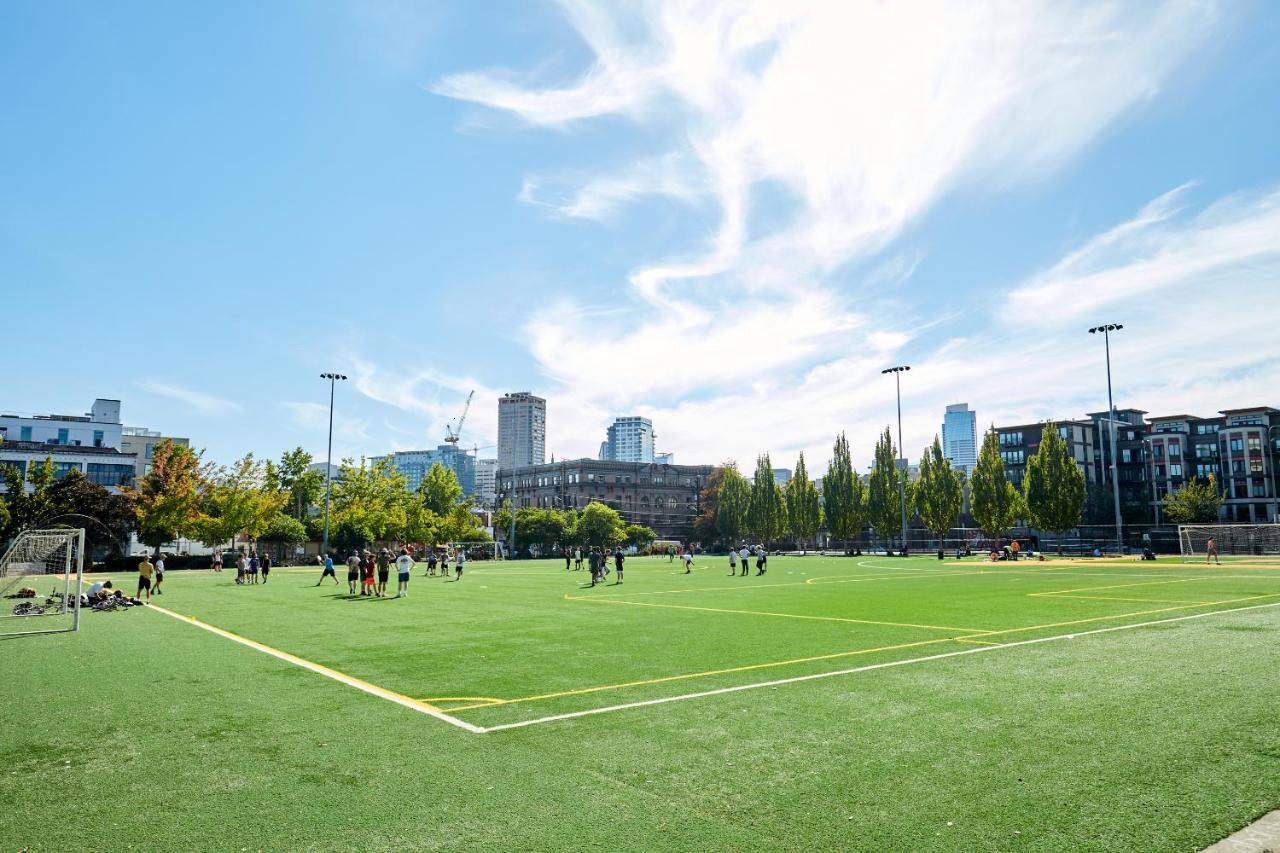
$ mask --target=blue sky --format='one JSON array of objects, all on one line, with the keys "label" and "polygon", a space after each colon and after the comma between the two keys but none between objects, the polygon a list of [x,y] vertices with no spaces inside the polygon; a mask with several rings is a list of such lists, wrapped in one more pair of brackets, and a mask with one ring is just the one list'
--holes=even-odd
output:
[{"label": "blue sky", "polygon": [[661,446],[685,462],[750,461],[763,450],[787,468],[802,449],[822,471],[835,432],[846,429],[861,463],[893,411],[893,387],[879,369],[905,362],[904,444],[913,459],[938,428],[945,403],[969,401],[983,423],[1077,416],[1106,406],[1101,344],[1084,330],[1100,321],[1126,324],[1114,347],[1117,401],[1161,414],[1280,402],[1280,12],[1273,4],[1192,2],[1095,4],[636,3],[9,3],[0,8],[0,300],[9,369],[0,374],[0,407],[19,412],[84,411],[95,396],[120,397],[128,423],[186,435],[222,463],[251,450],[273,456],[296,444],[324,453],[328,369],[353,377],[338,393],[336,456],[435,446],[470,388],[478,391],[463,443],[492,445],[499,392],[531,389],[549,398],[548,450],[560,456],[594,455],[611,415],[653,417]]}]

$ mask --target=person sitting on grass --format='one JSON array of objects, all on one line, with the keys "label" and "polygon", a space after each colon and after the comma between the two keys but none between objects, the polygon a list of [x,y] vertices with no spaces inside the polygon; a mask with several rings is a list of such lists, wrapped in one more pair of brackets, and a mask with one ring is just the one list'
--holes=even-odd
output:
[{"label": "person sitting on grass", "polygon": [[104,582],[96,582],[89,587],[87,594],[90,601],[93,602],[106,600],[112,593],[107,591],[113,589],[113,585],[112,581],[108,580]]}]

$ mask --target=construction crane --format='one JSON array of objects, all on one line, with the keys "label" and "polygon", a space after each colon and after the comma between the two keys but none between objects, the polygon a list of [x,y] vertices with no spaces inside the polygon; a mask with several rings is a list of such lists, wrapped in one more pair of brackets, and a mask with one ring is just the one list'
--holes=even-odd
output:
[{"label": "construction crane", "polygon": [[474,390],[470,391],[466,400],[461,414],[458,419],[456,429],[446,424],[446,434],[445,441],[450,444],[456,447],[459,441],[463,426],[474,394]]}]

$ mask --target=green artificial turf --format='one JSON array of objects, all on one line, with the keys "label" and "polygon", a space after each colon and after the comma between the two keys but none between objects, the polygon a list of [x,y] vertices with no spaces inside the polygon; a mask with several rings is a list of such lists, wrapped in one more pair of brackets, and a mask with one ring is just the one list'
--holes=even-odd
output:
[{"label": "green artificial turf", "polygon": [[[0,841],[10,849],[539,849],[1190,850],[1207,845],[1280,804],[1280,606],[1093,634],[1098,629],[1280,602],[1280,569],[1091,561],[1067,564],[775,556],[766,576],[728,577],[727,560],[700,558],[692,575],[664,559],[632,558],[624,585],[585,588],[585,572],[564,572],[562,561],[470,564],[462,582],[414,576],[408,599],[350,599],[344,578],[317,588],[318,570],[276,571],[267,586],[237,587],[231,574],[171,572],[159,606],[443,709],[474,725],[489,728],[689,694],[963,651],[968,653],[886,668],[634,707],[475,734],[156,612],[85,613],[81,633],[0,640],[5,723],[0,735]],[[991,645],[1067,635],[1072,638],[1005,648]]]}]

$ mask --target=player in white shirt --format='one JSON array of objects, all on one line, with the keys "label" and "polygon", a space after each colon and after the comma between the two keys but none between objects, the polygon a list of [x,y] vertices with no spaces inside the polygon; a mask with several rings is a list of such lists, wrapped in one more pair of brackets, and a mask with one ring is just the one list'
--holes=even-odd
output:
[{"label": "player in white shirt", "polygon": [[741,576],[747,576],[749,569],[749,563],[751,552],[749,548],[744,545],[739,552],[739,558],[741,566]]},{"label": "player in white shirt", "polygon": [[737,571],[737,553],[734,549],[730,548],[729,553],[730,576],[736,575]]},{"label": "player in white shirt", "polygon": [[691,549],[687,549],[683,551],[682,556],[686,569],[685,573],[691,573],[691,568],[693,561],[693,557]]},{"label": "player in white shirt", "polygon": [[396,560],[398,575],[398,586],[397,597],[402,597],[407,596],[407,591],[412,569],[415,564],[413,557],[409,554],[407,548],[402,548],[399,556]]},{"label": "player in white shirt", "polygon": [[465,549],[459,548],[456,555],[455,562],[455,570],[456,574],[455,581],[460,580],[463,574],[464,567],[466,560]]},{"label": "player in white shirt", "polygon": [[165,565],[163,555],[161,553],[154,562],[155,574],[153,593],[157,595],[161,594],[161,588],[164,578]]}]

